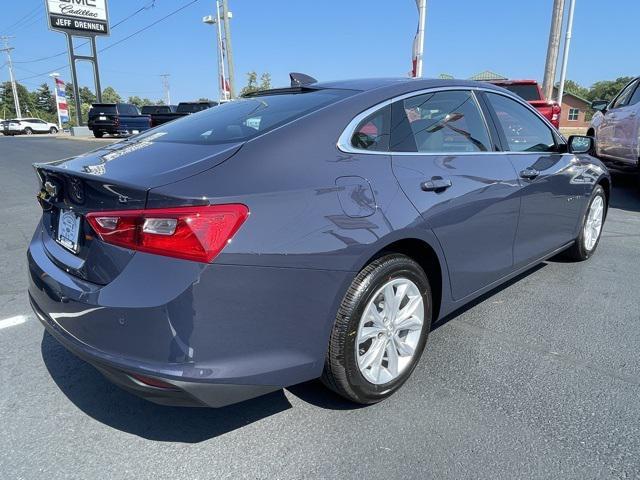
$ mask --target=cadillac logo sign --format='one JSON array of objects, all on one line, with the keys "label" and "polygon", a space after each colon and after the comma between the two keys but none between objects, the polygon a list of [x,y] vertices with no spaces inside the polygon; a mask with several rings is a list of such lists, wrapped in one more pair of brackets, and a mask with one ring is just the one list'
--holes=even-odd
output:
[{"label": "cadillac logo sign", "polygon": [[45,0],[46,2],[50,29],[74,34],[105,35],[109,34],[108,16],[106,0]]}]

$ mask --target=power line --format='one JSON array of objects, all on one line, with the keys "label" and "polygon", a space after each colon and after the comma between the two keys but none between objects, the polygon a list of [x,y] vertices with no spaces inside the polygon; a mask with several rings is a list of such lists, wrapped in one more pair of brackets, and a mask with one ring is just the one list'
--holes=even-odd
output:
[{"label": "power line", "polygon": [[[200,0],[192,0],[192,1],[173,11],[156,21],[134,32],[126,37],[107,46],[99,50],[100,53],[105,51],[115,46],[120,44],[129,39],[145,31],[170,17],[178,13],[193,4]],[[63,69],[69,66],[68,62],[66,64],[36,75],[31,76],[16,80],[19,82],[30,79],[47,75],[54,71]]]},{"label": "power line", "polygon": [[192,1],[176,10],[170,13],[156,21],[140,29],[126,37],[107,46],[100,50],[100,52],[103,52],[143,32],[159,23],[176,14],[193,4],[200,0],[192,0]]},{"label": "power line", "polygon": [[[123,23],[127,21],[143,11],[147,10],[154,7],[156,0],[152,0],[149,4],[142,7],[137,10],[121,20],[111,26],[112,30],[116,28]],[[15,64],[20,64],[33,63],[47,60],[62,56],[68,55],[66,50],[59,53],[52,55],[30,60],[22,61],[14,61]],[[86,45],[89,43],[88,41],[78,45],[78,49],[79,48]]]},{"label": "power line", "polygon": [[15,26],[28,19],[26,18],[28,17],[32,17],[32,15],[38,11],[42,6],[43,5],[39,4],[35,8],[12,24],[0,31],[7,32],[7,34],[9,30]]}]

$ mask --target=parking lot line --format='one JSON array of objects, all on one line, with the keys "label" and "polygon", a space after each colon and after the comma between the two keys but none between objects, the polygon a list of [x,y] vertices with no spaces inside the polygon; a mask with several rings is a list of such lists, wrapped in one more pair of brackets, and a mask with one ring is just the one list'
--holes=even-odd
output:
[{"label": "parking lot line", "polygon": [[0,329],[8,328],[10,327],[19,325],[26,322],[27,319],[29,318],[28,315],[17,315],[19,316],[10,317],[6,319],[0,320]]}]

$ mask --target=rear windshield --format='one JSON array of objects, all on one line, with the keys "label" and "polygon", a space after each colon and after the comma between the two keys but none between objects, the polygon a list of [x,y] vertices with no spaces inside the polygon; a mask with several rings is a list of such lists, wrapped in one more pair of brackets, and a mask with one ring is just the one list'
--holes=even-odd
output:
[{"label": "rear windshield", "polygon": [[140,140],[153,136],[153,141],[202,144],[219,144],[245,141],[355,93],[348,90],[324,89],[293,93],[268,95],[232,101],[183,118],[177,121],[166,124],[135,137]]},{"label": "rear windshield", "polygon": [[527,101],[532,101],[541,100],[540,94],[537,85],[531,84],[524,84],[522,85],[503,85],[506,89],[514,93],[522,98]]},{"label": "rear windshield", "polygon": [[89,111],[89,115],[110,114],[117,114],[116,105],[110,104],[112,105],[105,105],[95,104]]}]

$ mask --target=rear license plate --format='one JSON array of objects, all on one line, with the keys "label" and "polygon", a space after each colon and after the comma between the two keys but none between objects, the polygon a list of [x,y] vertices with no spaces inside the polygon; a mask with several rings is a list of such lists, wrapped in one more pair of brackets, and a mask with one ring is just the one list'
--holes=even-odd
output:
[{"label": "rear license plate", "polygon": [[103,121],[108,119],[105,117],[107,116],[99,116],[99,120]]},{"label": "rear license plate", "polygon": [[132,134],[138,134],[139,132],[139,130],[132,130]]},{"label": "rear license plate", "polygon": [[61,245],[74,253],[78,253],[78,241],[81,217],[76,215],[75,213],[69,210],[60,210],[57,235],[57,240]]}]

